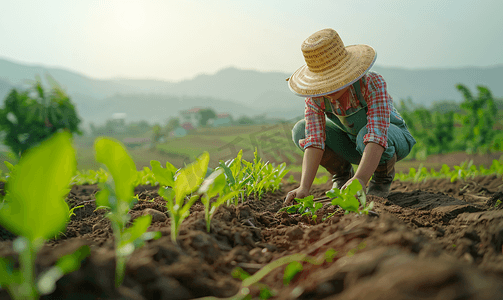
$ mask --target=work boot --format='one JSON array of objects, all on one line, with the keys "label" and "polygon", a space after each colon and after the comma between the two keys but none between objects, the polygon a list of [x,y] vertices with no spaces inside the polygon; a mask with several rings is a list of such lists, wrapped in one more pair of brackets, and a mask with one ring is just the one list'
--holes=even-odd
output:
[{"label": "work boot", "polygon": [[326,146],[320,164],[322,166],[332,175],[332,180],[333,184],[332,189],[336,188],[339,189],[350,179],[354,176],[354,171],[351,163],[346,160],[340,155],[334,152],[333,150]]},{"label": "work boot", "polygon": [[398,158],[395,153],[392,158],[384,164],[378,165],[368,185],[367,195],[372,195],[380,197],[385,198],[389,195],[390,187],[395,175],[395,164]]}]

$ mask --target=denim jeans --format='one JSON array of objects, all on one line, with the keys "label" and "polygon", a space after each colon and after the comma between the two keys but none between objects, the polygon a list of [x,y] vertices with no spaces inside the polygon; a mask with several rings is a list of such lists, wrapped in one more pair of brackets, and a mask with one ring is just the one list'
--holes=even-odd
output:
[{"label": "denim jeans", "polygon": [[[366,125],[359,131],[357,137],[344,132],[338,127],[328,118],[326,118],[326,137],[325,144],[335,152],[343,156],[350,163],[359,165],[365,146],[363,139],[367,131]],[[401,160],[407,156],[416,142],[408,130],[405,124],[399,126],[390,124],[387,135],[388,146],[382,154],[379,164],[383,164],[393,157],[393,153],[397,155],[397,160]],[[292,129],[292,137],[294,144],[303,151],[305,150],[299,145],[299,141],[305,138],[305,121],[304,119],[297,122]]]}]

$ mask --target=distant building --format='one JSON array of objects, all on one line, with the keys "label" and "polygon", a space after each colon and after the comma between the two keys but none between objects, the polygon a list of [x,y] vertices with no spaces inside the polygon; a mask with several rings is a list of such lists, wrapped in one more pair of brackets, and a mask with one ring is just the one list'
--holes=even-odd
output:
[{"label": "distant building", "polygon": [[232,124],[232,120],[231,116],[227,113],[221,113],[223,114],[218,114],[216,118],[211,120],[210,121],[212,126],[215,127],[225,126],[229,126]]},{"label": "distant building", "polygon": [[187,132],[195,129],[195,125],[194,127],[191,123],[187,122],[185,123],[184,123],[180,126],[187,131]]},{"label": "distant building", "polygon": [[201,114],[198,112],[202,109],[197,107],[185,111],[181,111],[180,114],[180,124],[189,123],[192,125],[192,128],[195,128],[199,126],[201,118]]},{"label": "distant building", "polygon": [[187,130],[182,127],[179,127],[170,132],[169,136],[172,137],[182,137],[186,135],[187,135]]}]

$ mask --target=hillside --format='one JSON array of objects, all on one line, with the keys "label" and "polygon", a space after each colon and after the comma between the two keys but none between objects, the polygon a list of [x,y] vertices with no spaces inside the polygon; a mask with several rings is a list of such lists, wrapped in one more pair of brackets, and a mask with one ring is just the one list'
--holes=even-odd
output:
[{"label": "hillside", "polygon": [[[169,82],[158,80],[126,79],[102,80],[94,79],[72,71],[40,66],[31,66],[0,59],[0,97],[2,101],[12,86],[22,86],[37,76],[51,75],[60,83],[76,103],[79,113],[86,122],[102,123],[115,112],[127,112],[129,120],[163,121],[169,117],[178,115],[179,111],[198,106],[214,108],[218,112],[226,112],[238,117],[245,114],[251,116],[267,113],[267,116],[292,120],[302,115],[304,104],[302,99],[291,93],[285,80],[290,74],[278,72],[264,72],[226,68],[214,74],[199,75],[191,79],[178,82]],[[411,98],[413,102],[427,106],[438,100],[450,100],[461,101],[462,97],[454,86],[459,83],[465,84],[474,92],[476,85],[484,85],[489,87],[495,97],[503,97],[503,86],[496,81],[503,76],[503,66],[484,68],[413,70],[375,66],[371,69],[381,74],[386,78],[389,92],[397,103],[399,99]]]}]

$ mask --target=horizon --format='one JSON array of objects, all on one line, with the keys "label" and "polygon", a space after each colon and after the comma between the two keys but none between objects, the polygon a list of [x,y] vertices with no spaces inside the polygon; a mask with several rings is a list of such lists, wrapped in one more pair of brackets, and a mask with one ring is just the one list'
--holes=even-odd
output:
[{"label": "horizon", "polygon": [[[200,76],[211,76],[228,69],[234,69],[244,71],[252,71],[266,73],[282,73],[289,74],[281,71],[265,71],[254,69],[241,68],[234,66],[223,67],[211,73],[198,73],[191,77],[178,80],[171,80],[159,78],[137,77],[139,78],[123,77],[99,78],[88,75],[76,70],[68,68],[56,66],[52,66],[36,63],[29,63],[18,61],[0,56],[0,60],[2,60],[27,67],[36,67],[48,69],[64,71],[73,73],[95,80],[111,81],[116,80],[160,81],[164,82],[175,83],[192,80]],[[503,63],[489,66],[467,66],[436,68],[431,67],[425,68],[411,68],[403,67],[385,66],[376,64],[372,67],[391,69],[410,71],[443,71],[452,70],[475,69],[490,69],[503,67]]]},{"label": "horizon", "polygon": [[340,35],[345,45],[366,44],[375,48],[378,54],[376,67],[416,70],[482,68],[503,65],[503,58],[498,50],[503,48],[503,40],[490,38],[503,35],[503,22],[498,14],[503,8],[503,0],[483,0],[475,4],[467,0],[436,1],[356,0],[349,3],[336,0],[320,0],[314,3],[302,0],[280,1],[215,0],[210,3],[196,0],[161,2],[130,0],[91,0],[83,2],[72,2],[57,0],[38,2],[27,0],[5,0],[0,3],[0,57],[17,63],[72,71],[98,80],[129,79],[142,79],[178,82],[191,79],[201,75],[210,75],[231,67],[262,72],[292,73],[305,63],[300,48],[301,42],[314,32],[324,28],[334,28]]}]

